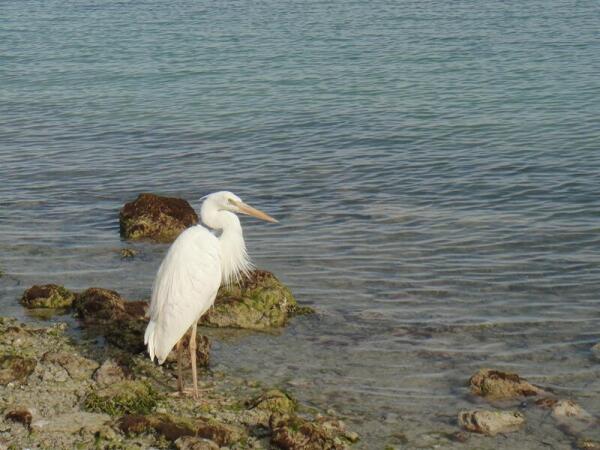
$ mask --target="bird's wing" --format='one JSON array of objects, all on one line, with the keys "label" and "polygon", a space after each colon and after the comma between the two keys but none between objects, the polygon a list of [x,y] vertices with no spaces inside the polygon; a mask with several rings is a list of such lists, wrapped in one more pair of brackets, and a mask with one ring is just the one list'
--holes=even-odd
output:
[{"label": "bird's wing", "polygon": [[157,357],[161,364],[174,346],[186,332],[212,305],[221,282],[221,270],[219,244],[218,239],[204,227],[198,225],[185,230],[172,245],[160,266],[155,280],[149,313],[150,321],[146,330],[145,339],[151,358]]}]

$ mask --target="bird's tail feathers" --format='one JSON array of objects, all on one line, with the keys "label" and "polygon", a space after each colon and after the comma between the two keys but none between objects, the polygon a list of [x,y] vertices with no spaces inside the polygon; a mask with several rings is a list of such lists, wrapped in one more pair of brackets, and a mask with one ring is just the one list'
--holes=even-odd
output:
[{"label": "bird's tail feathers", "polygon": [[144,344],[147,345],[148,352],[151,360],[154,361],[155,356],[154,335],[155,327],[156,325],[154,321],[150,321],[146,329],[144,337]]}]

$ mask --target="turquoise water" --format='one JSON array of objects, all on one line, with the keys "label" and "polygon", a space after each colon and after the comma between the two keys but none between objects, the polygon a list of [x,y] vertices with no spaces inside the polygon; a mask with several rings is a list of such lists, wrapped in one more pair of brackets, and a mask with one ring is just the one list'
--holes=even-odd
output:
[{"label": "turquoise water", "polygon": [[[307,403],[336,409],[363,435],[362,448],[381,448],[387,444],[427,448],[437,442],[434,431],[454,431],[457,410],[472,406],[463,383],[479,367],[492,366],[515,371],[578,402],[600,416],[600,368],[589,349],[600,340],[600,75],[600,5],[593,1],[306,1],[218,2],[196,1],[0,1],[0,271],[0,303],[4,314],[25,316],[16,299],[32,283],[57,282],[78,290],[93,285],[114,288],[131,298],[146,298],[165,246],[138,244],[141,256],[131,262],[120,261],[117,213],[123,203],[146,191],[184,197],[193,203],[210,191],[229,189],[282,221],[273,227],[248,219],[244,223],[250,251],[257,265],[272,270],[292,287],[300,301],[318,308],[319,316],[295,320],[280,336],[245,335],[215,345],[214,365],[283,386]],[[471,438],[466,445],[442,441],[442,448],[568,448],[573,441],[537,410],[527,410],[527,430],[500,438]]]}]

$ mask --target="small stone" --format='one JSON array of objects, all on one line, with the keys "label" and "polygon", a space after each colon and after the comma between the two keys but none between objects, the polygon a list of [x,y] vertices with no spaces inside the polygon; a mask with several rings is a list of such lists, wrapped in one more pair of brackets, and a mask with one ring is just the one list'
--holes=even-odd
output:
[{"label": "small stone", "polygon": [[184,436],[179,438],[174,442],[178,450],[219,450],[220,446],[213,441],[207,439],[199,438],[191,436]]},{"label": "small stone", "polygon": [[576,445],[577,449],[584,450],[600,450],[600,441],[584,438],[582,438],[577,440]]},{"label": "small stone", "polygon": [[481,369],[470,378],[469,383],[472,393],[493,400],[498,400],[517,399],[523,397],[535,396],[547,393],[541,389],[531,384],[517,374],[516,373],[504,372],[492,369]]},{"label": "small stone", "polygon": [[358,433],[351,431],[344,433],[344,436],[349,442],[354,443],[358,442],[360,439],[360,437]]},{"label": "small stone", "polygon": [[25,291],[21,299],[21,304],[27,308],[63,308],[70,307],[75,298],[75,294],[61,286],[54,284],[48,284],[44,285],[34,285]]},{"label": "small stone", "polygon": [[137,254],[138,253],[137,250],[130,248],[124,248],[120,250],[120,255],[122,259],[130,259],[134,258]]},{"label": "small stone", "polygon": [[187,228],[198,223],[198,216],[194,210],[187,201],[178,198],[164,197],[148,193],[143,193],[138,196],[136,200],[125,204],[121,210],[119,215],[121,235],[125,238],[133,240],[148,239],[157,242],[173,242],[181,232]]},{"label": "small stone", "polygon": [[27,358],[15,355],[2,355],[0,358],[0,385],[5,385],[12,382],[24,383],[29,376],[34,370],[37,364],[36,360],[32,358]]},{"label": "small stone", "polygon": [[458,415],[458,424],[468,431],[484,434],[490,436],[494,436],[499,433],[505,433],[515,431],[525,422],[525,418],[520,412],[512,411],[471,410],[473,411],[461,411]]},{"label": "small stone", "polygon": [[32,418],[32,413],[28,409],[22,408],[18,408],[9,411],[5,416],[6,419],[9,420],[20,423],[27,427],[31,426]]}]

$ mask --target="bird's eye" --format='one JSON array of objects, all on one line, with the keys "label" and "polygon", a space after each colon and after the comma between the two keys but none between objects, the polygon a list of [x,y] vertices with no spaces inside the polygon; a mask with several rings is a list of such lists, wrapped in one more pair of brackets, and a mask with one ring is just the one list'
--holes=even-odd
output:
[{"label": "bird's eye", "polygon": [[234,205],[236,204],[235,200],[231,198],[228,198],[227,200],[229,204]]}]

